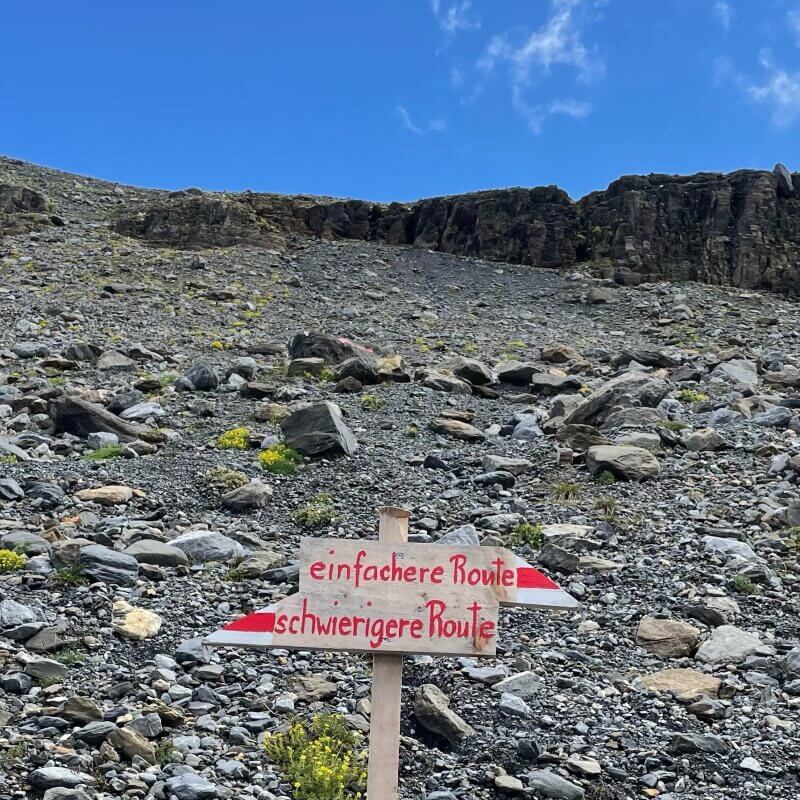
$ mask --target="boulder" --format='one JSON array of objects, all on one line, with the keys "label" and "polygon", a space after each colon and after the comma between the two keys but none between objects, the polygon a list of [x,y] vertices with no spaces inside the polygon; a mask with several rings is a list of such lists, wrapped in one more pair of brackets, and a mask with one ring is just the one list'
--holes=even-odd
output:
[{"label": "boulder", "polygon": [[381,349],[374,345],[356,342],[348,338],[340,336],[335,336],[313,331],[308,332],[299,332],[289,341],[288,350],[291,359],[304,358],[321,358],[326,364],[335,365],[354,357],[372,357],[382,354]]},{"label": "boulder", "polygon": [[675,668],[662,670],[642,677],[641,682],[646,689],[659,693],[666,692],[673,694],[680,702],[691,703],[706,695],[716,698],[721,684],[721,679],[694,669],[684,668]]},{"label": "boulder", "polygon": [[646,616],[641,619],[638,627],[636,637],[636,643],[647,651],[659,656],[667,658],[677,658],[692,655],[699,641],[700,633],[699,629],[687,623],[678,620],[657,618],[650,616]]},{"label": "boulder", "polygon": [[629,404],[647,407],[655,407],[667,395],[669,388],[667,383],[646,373],[633,370],[624,373],[608,381],[593,392],[565,419],[564,424],[581,424],[598,425],[604,421],[614,406],[618,405],[624,396],[629,398]]},{"label": "boulder", "polygon": [[739,663],[762,646],[760,639],[756,634],[750,633],[732,625],[724,625],[715,629],[709,638],[704,641],[698,649],[695,657],[699,661],[710,664],[735,664]]},{"label": "boulder", "polygon": [[647,450],[636,447],[602,445],[590,447],[586,452],[586,465],[591,475],[595,476],[605,471],[609,471],[616,477],[623,480],[642,481],[660,474],[661,469],[659,463],[655,456]]},{"label": "boulder", "polygon": [[209,530],[194,530],[184,533],[170,541],[170,545],[182,551],[194,563],[205,563],[211,561],[226,561],[246,556],[248,552],[240,543],[218,532]]},{"label": "boulder", "polygon": [[82,574],[93,580],[121,586],[135,586],[138,574],[138,562],[131,556],[102,545],[93,544],[81,548],[79,555],[78,563],[82,570]]},{"label": "boulder", "polygon": [[159,615],[147,610],[136,608],[124,600],[116,600],[113,605],[112,630],[124,638],[135,640],[142,640],[154,637],[161,628],[162,620]]},{"label": "boulder", "polygon": [[422,726],[446,739],[453,744],[457,744],[476,733],[464,720],[449,707],[449,701],[445,694],[436,686],[432,684],[424,684],[415,691],[413,710],[417,719]]},{"label": "boulder", "polygon": [[186,554],[180,549],[170,544],[151,539],[142,539],[135,542],[125,549],[124,553],[135,558],[140,563],[169,567],[188,566],[189,560]]},{"label": "boulder", "polygon": [[116,435],[120,441],[129,442],[140,438],[141,431],[139,427],[126,422],[101,406],[75,397],[64,397],[52,402],[49,409],[49,415],[52,419],[57,433],[68,433],[84,438],[92,433],[99,432],[112,433]]},{"label": "boulder", "polygon": [[486,438],[485,433],[478,428],[466,422],[459,420],[442,417],[429,422],[429,427],[433,432],[445,435],[454,438],[473,442],[482,441]]},{"label": "boulder", "polygon": [[352,455],[358,448],[358,444],[352,433],[343,421],[340,407],[336,404],[327,401],[317,403],[298,409],[279,423],[287,445],[293,448],[301,454],[310,457],[341,454]]}]

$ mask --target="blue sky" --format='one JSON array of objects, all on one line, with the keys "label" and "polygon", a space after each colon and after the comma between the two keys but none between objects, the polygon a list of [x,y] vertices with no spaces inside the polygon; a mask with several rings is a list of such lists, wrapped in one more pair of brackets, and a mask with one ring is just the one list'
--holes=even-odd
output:
[{"label": "blue sky", "polygon": [[726,171],[744,167],[771,168],[777,160],[800,170],[800,0],[346,0],[339,2],[256,0],[139,0],[135,3],[43,0],[5,4],[0,31],[1,153],[71,171],[144,186],[314,193],[382,200],[404,200],[501,186],[559,184],[576,198],[626,173]]}]

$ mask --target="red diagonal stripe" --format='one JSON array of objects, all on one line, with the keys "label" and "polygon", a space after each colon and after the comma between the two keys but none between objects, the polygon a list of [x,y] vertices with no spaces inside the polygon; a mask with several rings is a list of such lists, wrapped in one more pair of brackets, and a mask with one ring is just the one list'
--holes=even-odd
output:
[{"label": "red diagonal stripe", "polygon": [[225,626],[222,630],[231,631],[256,632],[271,633],[273,632],[275,621],[275,612],[255,612],[239,619]]},{"label": "red diagonal stripe", "polygon": [[559,589],[559,585],[539,571],[531,567],[521,567],[517,569],[517,587],[521,589],[529,588],[532,589]]}]

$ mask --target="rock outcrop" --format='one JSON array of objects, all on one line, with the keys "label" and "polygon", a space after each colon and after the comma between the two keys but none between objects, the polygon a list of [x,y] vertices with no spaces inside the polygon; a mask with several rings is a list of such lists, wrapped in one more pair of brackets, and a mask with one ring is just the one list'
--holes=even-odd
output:
[{"label": "rock outcrop", "polygon": [[800,177],[778,164],[774,171],[742,170],[728,174],[700,173],[689,176],[654,175],[622,177],[603,191],[593,192],[575,203],[558,187],[513,188],[427,199],[407,204],[249,193],[234,195],[207,194],[195,189],[174,193],[145,208],[122,216],[115,224],[116,231],[160,244],[181,247],[201,247],[246,244],[281,249],[286,235],[297,234],[336,239],[378,240],[393,245],[409,245],[453,254],[542,267],[565,268],[587,262],[604,275],[625,284],[665,278],[795,293],[800,292]]}]

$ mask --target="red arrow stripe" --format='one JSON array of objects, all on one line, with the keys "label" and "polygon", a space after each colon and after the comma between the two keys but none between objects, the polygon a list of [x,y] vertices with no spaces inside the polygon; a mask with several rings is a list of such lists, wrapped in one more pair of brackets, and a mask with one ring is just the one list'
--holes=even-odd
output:
[{"label": "red arrow stripe", "polygon": [[560,589],[559,585],[542,573],[531,567],[521,567],[517,569],[517,587],[521,589]]},{"label": "red arrow stripe", "polygon": [[231,623],[225,626],[222,630],[232,631],[272,633],[274,628],[275,620],[275,612],[254,612]]}]

